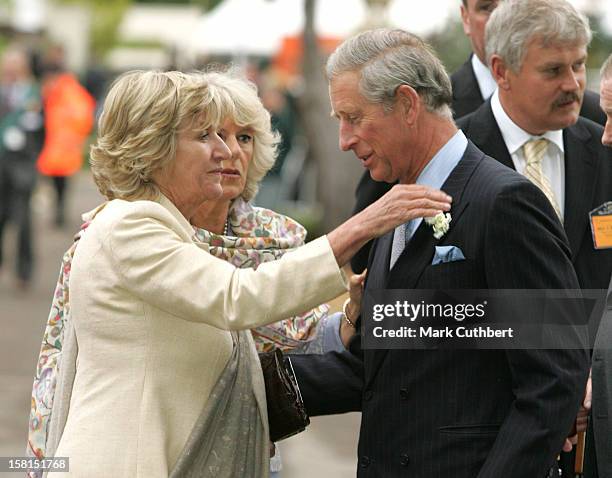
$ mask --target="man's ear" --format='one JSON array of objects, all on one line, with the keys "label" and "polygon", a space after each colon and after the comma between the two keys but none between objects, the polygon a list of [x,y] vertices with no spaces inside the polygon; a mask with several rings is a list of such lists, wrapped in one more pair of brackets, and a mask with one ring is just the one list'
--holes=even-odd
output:
[{"label": "man's ear", "polygon": [[499,88],[505,90],[509,90],[510,86],[508,79],[508,76],[511,71],[504,60],[498,55],[493,54],[491,58],[490,65],[490,69],[495,80]]},{"label": "man's ear", "polygon": [[415,89],[408,85],[400,85],[396,91],[396,107],[401,109],[402,114],[408,126],[414,125],[420,112],[421,106],[420,98]]},{"label": "man's ear", "polygon": [[469,19],[467,9],[462,3],[460,7],[461,18],[464,32],[466,36],[470,36],[471,32]]}]

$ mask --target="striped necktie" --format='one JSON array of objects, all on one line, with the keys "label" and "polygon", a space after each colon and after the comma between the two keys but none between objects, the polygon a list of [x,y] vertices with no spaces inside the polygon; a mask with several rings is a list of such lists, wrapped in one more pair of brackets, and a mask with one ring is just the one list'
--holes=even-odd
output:
[{"label": "striped necktie", "polygon": [[549,179],[543,174],[542,163],[544,156],[549,144],[547,138],[527,141],[523,146],[524,155],[526,160],[526,165],[524,173],[526,177],[530,180],[543,192],[550,202],[560,220],[563,221],[558,204],[551,186]]}]

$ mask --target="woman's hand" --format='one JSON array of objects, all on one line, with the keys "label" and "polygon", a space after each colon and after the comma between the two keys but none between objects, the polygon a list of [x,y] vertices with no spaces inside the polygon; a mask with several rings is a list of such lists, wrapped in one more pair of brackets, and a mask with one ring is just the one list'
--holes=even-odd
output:
[{"label": "woman's hand", "polygon": [[432,217],[442,211],[448,211],[451,207],[452,198],[442,191],[430,187],[413,184],[409,185],[398,184],[378,200],[355,216],[367,225],[370,235],[369,240],[380,236],[400,225],[418,217]]},{"label": "woman's hand", "polygon": [[399,225],[420,217],[432,217],[441,212],[450,210],[452,198],[442,191],[425,186],[412,184],[408,185],[397,184],[381,198],[359,213],[352,217],[327,235],[330,244],[339,265],[343,266],[365,243],[386,233]]},{"label": "woman's hand", "polygon": [[343,308],[343,317],[340,326],[340,337],[345,348],[347,348],[350,340],[356,332],[356,321],[360,313],[363,290],[367,269],[360,274],[355,274],[350,277],[349,282],[349,299]]}]

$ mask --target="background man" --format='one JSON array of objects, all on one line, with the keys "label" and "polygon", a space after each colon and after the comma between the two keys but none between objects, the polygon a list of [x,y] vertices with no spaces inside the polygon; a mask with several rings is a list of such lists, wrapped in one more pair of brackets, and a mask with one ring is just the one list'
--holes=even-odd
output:
[{"label": "background man", "polygon": [[[441,63],[424,43],[404,31],[383,29],[364,33],[344,42],[328,60],[327,70],[333,114],[339,119],[340,148],[353,151],[376,181],[414,183],[442,189],[453,197],[451,227],[441,239],[435,239],[430,226],[420,220],[408,222],[374,243],[365,290],[390,289],[569,289],[578,287],[566,239],[554,211],[542,192],[527,180],[482,153],[457,130],[452,119],[450,81]],[[358,476],[431,478],[452,476],[458,478],[543,477],[560,448],[578,409],[587,375],[587,354],[580,350],[362,350],[360,333],[356,334],[347,353],[292,358],[308,412],[313,415],[362,410]],[[460,248],[465,260],[435,264],[435,249],[439,244]]]},{"label": "background man", "polygon": [[31,210],[30,199],[35,186],[37,175],[35,164],[43,142],[43,126],[40,94],[39,89],[31,73],[29,56],[23,50],[10,46],[2,55],[0,67],[0,266],[4,258],[2,242],[5,225],[12,219],[17,229],[16,274],[18,288],[23,289],[29,285],[32,278],[34,263]]},{"label": "background man", "polygon": [[[496,82],[488,66],[485,54],[485,27],[490,16],[501,0],[463,0],[460,8],[462,21],[465,34],[469,37],[473,52],[468,59],[451,77],[453,92],[453,109],[455,118],[460,118],[474,111],[485,101],[490,98],[497,86]],[[605,124],[605,116],[599,106],[598,94],[586,89],[580,111],[580,115],[601,124]]]},{"label": "background man", "polygon": [[[455,72],[451,76],[451,81],[453,94],[452,105],[454,118],[460,118],[476,110],[485,101],[490,98],[497,86],[496,82],[488,66],[485,56],[485,27],[491,14],[500,2],[500,0],[462,0],[460,10],[464,31],[470,41],[473,52],[464,64]],[[359,212],[380,197],[389,190],[390,186],[385,183],[375,182],[370,178],[369,173],[365,171],[356,189],[356,201],[354,213]],[[597,94],[589,90],[585,90],[580,111],[580,115],[604,125],[605,117],[599,106],[599,98]],[[352,259],[351,264],[354,271],[361,272],[365,267],[371,245],[367,245]]]},{"label": "background man", "polygon": [[[589,212],[612,199],[612,154],[600,144],[603,131],[601,126],[579,116],[580,102],[586,83],[585,63],[587,48],[591,35],[587,20],[565,0],[509,0],[500,4],[491,17],[486,28],[486,55],[499,88],[492,97],[471,115],[459,120],[458,124],[472,141],[486,153],[528,177],[546,194],[562,222],[570,244],[573,263],[582,289],[607,289],[612,271],[612,249],[595,249],[589,221]],[[565,458],[564,467],[569,475],[573,460]]]}]

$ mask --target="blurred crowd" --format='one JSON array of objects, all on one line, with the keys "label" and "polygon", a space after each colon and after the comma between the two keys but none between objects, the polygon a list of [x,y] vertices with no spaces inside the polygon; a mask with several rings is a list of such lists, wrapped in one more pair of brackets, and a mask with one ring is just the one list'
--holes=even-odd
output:
[{"label": "blurred crowd", "polygon": [[[74,75],[66,69],[64,50],[60,45],[51,45],[43,52],[34,52],[19,44],[12,44],[5,49],[0,58],[0,268],[4,263],[7,255],[14,254],[15,282],[18,289],[27,289],[32,281],[35,264],[35,253],[31,199],[40,177],[52,184],[55,195],[55,210],[51,219],[57,228],[65,225],[66,205],[69,177],[79,171],[83,162],[83,149],[93,128],[96,99],[94,95],[99,94],[101,89],[85,88]],[[4,248],[4,232],[10,224],[16,229],[15,251]]]}]

